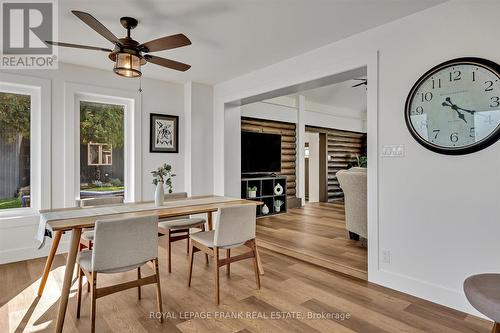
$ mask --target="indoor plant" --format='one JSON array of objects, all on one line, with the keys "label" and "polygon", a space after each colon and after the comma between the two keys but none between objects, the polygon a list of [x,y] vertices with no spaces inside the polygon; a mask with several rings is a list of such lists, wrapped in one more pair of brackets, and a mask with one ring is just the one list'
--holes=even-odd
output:
[{"label": "indoor plant", "polygon": [[257,186],[247,187],[248,198],[256,198]]},{"label": "indoor plant", "polygon": [[171,165],[165,164],[156,170],[150,172],[153,176],[153,184],[156,185],[155,196],[155,206],[161,206],[164,200],[164,185],[167,187],[168,193],[172,193],[172,179],[175,175],[172,171]]}]

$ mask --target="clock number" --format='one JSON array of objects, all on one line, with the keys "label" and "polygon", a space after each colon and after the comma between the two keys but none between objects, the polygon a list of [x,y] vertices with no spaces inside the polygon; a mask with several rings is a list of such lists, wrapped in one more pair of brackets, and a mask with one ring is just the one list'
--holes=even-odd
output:
[{"label": "clock number", "polygon": [[438,136],[440,131],[441,130],[437,129],[433,130],[434,134],[435,132],[434,139],[437,139]]},{"label": "clock number", "polygon": [[475,138],[476,134],[475,133],[475,127],[471,127],[470,130],[470,136],[471,138]]},{"label": "clock number", "polygon": [[415,111],[416,114],[418,115],[423,114],[423,108],[422,106],[418,106]]},{"label": "clock number", "polygon": [[493,91],[492,85],[493,87],[493,81],[485,81],[484,83],[487,87],[485,89],[486,92],[491,91]]},{"label": "clock number", "polygon": [[[436,87],[436,82],[433,78],[432,83],[432,89],[435,89]],[[438,82],[437,85],[438,88],[441,88],[441,79],[439,78],[437,82]]]},{"label": "clock number", "polygon": [[472,81],[475,82],[475,71],[473,71],[472,74]]},{"label": "clock number", "polygon": [[427,101],[431,101],[433,97],[433,96],[432,92],[428,92],[426,93],[421,93],[421,100],[422,102]]},{"label": "clock number", "polygon": [[452,81],[456,81],[461,79],[461,71],[457,71],[459,70],[451,72],[449,74],[449,79],[450,83]]},{"label": "clock number", "polygon": [[450,137],[450,141],[453,142],[457,142],[459,138],[458,137],[458,133],[456,132],[452,132],[454,133],[451,133]]},{"label": "clock number", "polygon": [[490,107],[496,107],[500,106],[500,98],[496,96],[492,97],[491,98],[491,102]]}]

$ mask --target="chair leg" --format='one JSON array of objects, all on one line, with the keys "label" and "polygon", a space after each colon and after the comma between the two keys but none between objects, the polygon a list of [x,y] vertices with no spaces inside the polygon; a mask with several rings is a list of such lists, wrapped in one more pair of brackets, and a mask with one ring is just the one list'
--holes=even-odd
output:
[{"label": "chair leg", "polygon": [[95,333],[95,327],[96,307],[96,287],[97,273],[92,271],[91,276],[91,282],[92,286],[91,291],[91,333]]},{"label": "chair leg", "polygon": [[[90,281],[87,281],[87,292],[90,293],[91,285],[90,286]],[[92,243],[90,240],[89,243],[88,249],[91,250],[92,248]]]},{"label": "chair leg", "polygon": [[163,323],[163,312],[162,299],[160,281],[160,277],[159,270],[158,259],[157,257],[154,261],[155,265],[156,277],[157,291],[157,295],[158,311],[160,314],[160,320],[159,318],[160,323]]},{"label": "chair leg", "polygon": [[215,301],[218,306],[220,304],[220,300],[219,281],[219,250],[218,246],[213,248],[214,254],[214,260],[213,264],[214,270],[215,293]]},{"label": "chair leg", "polygon": [[187,254],[189,255],[189,251],[190,245],[189,247],[190,240],[189,242],[190,229],[188,229],[187,232],[187,236],[188,236],[186,240],[187,240],[186,247]]},{"label": "chair leg", "polygon": [[[227,276],[230,276],[230,262],[228,262],[226,266],[226,270]],[[226,258],[229,259],[230,257],[230,249],[227,249],[226,252]]]},{"label": "chair leg", "polygon": [[255,240],[254,238],[251,243],[251,245],[253,253],[253,258],[255,275],[257,288],[259,289],[261,288],[260,281],[260,277],[257,259],[256,245]]},{"label": "chair leg", "polygon": [[[209,258],[208,254],[205,253],[205,255],[204,253],[206,265],[210,264],[209,263]],[[205,225],[204,223],[201,227],[201,231],[203,232],[206,231],[205,226]]]},{"label": "chair leg", "polygon": [[189,288],[191,284],[192,274],[193,267],[194,251],[194,247],[191,241],[190,244],[190,254],[189,252],[190,261],[188,282],[188,286]]},{"label": "chair leg", "polygon": [[[140,280],[141,278],[141,267],[138,267],[137,270],[137,279]],[[138,298],[140,301],[141,297],[141,286],[138,286]]]},{"label": "chair leg", "polygon": [[77,266],[78,272],[78,280],[77,299],[77,304],[76,317],[79,318],[80,318],[81,301],[82,285],[82,271],[79,265]]},{"label": "chair leg", "polygon": [[168,257],[168,272],[171,273],[171,232],[172,231],[168,230],[168,243],[167,247]]},{"label": "chair leg", "polygon": [[495,322],[493,327],[492,329],[492,333],[500,333],[500,323],[496,322]]}]

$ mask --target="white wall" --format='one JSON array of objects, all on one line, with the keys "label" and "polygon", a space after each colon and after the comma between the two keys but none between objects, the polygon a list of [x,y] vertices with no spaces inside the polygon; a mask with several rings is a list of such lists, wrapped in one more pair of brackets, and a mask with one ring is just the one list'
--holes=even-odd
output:
[{"label": "white wall", "polygon": [[[412,85],[428,69],[441,62],[455,57],[478,56],[500,62],[500,43],[491,42],[497,40],[497,14],[500,10],[500,1],[451,1],[299,56],[217,85],[214,90],[214,190],[224,193],[224,180],[224,151],[218,148],[231,139],[224,132],[224,103],[319,78],[332,73],[346,70],[378,55],[378,60],[368,66],[368,140],[377,144],[369,151],[369,165],[378,164],[378,170],[369,169],[369,178],[377,177],[378,189],[373,189],[379,196],[374,208],[369,208],[369,279],[376,283],[462,310],[476,313],[465,299],[462,289],[463,280],[471,274],[488,271],[500,272],[500,243],[498,237],[500,230],[500,142],[474,154],[462,156],[445,156],[430,152],[413,140],[405,125],[403,112],[405,99]],[[372,154],[387,144],[405,144],[406,156],[402,158],[383,159]],[[391,263],[382,263],[378,251],[391,250]],[[370,109],[379,113],[370,115]],[[374,135],[371,126],[378,134]]]},{"label": "white wall", "polygon": [[[59,70],[14,71],[4,72],[0,71],[0,81],[6,80],[11,74],[36,84],[38,78],[48,81],[52,91],[49,97],[52,136],[42,138],[50,141],[51,156],[44,156],[52,160],[52,166],[49,177],[52,189],[49,193],[52,202],[42,208],[56,208],[68,206],[74,202],[74,194],[67,191],[71,186],[65,177],[75,171],[67,169],[72,160],[67,156],[72,148],[65,145],[72,133],[72,128],[66,124],[69,116],[68,105],[73,102],[67,100],[68,90],[78,87],[79,92],[101,92],[108,95],[116,92],[123,96],[134,98],[140,103],[141,99],[137,91],[139,87],[139,80],[122,78],[114,74],[111,69],[106,71],[66,64],[59,64]],[[136,109],[140,120],[142,114],[142,131],[140,126],[134,131],[143,139],[138,141],[142,152],[138,159],[135,173],[140,182],[138,186],[141,190],[136,199],[149,200],[153,199],[154,187],[151,182],[151,176],[149,172],[163,163],[170,163],[177,176],[174,180],[174,191],[185,191],[184,159],[185,139],[182,135],[185,129],[183,113],[184,112],[183,85],[156,80],[142,79],[142,86],[143,90],[142,107],[137,104]],[[20,260],[45,255],[48,251],[49,245],[40,251],[36,250],[33,238],[38,224],[38,216],[34,210],[29,216],[21,216],[5,218],[0,217],[0,263]],[[180,116],[179,154],[149,153],[149,113],[161,113]],[[59,248],[64,251],[64,245]]]},{"label": "white wall", "polygon": [[186,191],[191,195],[205,195],[213,193],[213,184],[212,180],[213,168],[213,156],[212,152],[213,134],[212,128],[213,118],[212,105],[213,107],[213,87],[207,85],[191,82],[187,82],[184,87],[185,111],[186,123],[185,134],[186,156],[185,173]]}]

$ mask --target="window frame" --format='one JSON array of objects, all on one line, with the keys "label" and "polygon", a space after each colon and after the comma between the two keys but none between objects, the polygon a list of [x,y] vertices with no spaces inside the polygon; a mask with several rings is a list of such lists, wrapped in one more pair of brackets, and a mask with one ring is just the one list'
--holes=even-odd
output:
[{"label": "window frame", "polygon": [[74,164],[73,169],[75,173],[73,178],[74,190],[69,192],[71,196],[67,202],[75,206],[80,197],[80,102],[84,101],[109,104],[120,105],[124,105],[124,202],[131,202],[141,200],[140,191],[141,191],[140,172],[135,171],[142,168],[137,168],[136,163],[141,160],[140,141],[134,138],[140,138],[140,117],[138,125],[137,121],[137,117],[141,112],[137,112],[136,99],[125,95],[121,92],[108,89],[110,94],[103,95],[88,89],[83,89],[74,92],[74,103],[73,107],[74,111],[74,127],[73,136],[74,142],[73,146],[74,156]]},{"label": "window frame", "polygon": [[49,80],[10,74],[2,74],[2,79],[0,82],[0,92],[19,94],[30,95],[30,207],[13,208],[0,210],[0,218],[17,217],[37,215],[39,210],[51,208],[51,141],[50,137],[51,133],[51,107],[50,103],[51,87]]}]

